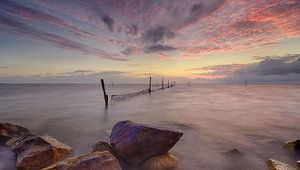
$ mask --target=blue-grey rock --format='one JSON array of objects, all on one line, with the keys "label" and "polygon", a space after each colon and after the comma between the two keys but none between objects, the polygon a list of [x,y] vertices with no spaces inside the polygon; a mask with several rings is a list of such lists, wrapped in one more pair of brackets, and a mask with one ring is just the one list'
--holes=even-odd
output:
[{"label": "blue-grey rock", "polygon": [[140,165],[147,159],[153,156],[163,155],[167,153],[179,140],[182,137],[183,133],[177,131],[154,127],[147,125],[140,124],[129,121],[121,121],[114,125],[110,138],[110,142],[113,149],[116,154],[124,161],[131,166],[136,166]]}]

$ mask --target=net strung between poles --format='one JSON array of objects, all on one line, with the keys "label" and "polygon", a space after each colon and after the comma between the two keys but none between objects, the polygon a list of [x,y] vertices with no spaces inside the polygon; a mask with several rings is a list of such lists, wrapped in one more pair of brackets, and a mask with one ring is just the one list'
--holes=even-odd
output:
[{"label": "net strung between poles", "polygon": [[136,92],[124,94],[116,95],[111,95],[111,99],[112,101],[115,100],[121,100],[132,97],[144,94],[148,94],[149,93],[149,89],[146,89]]}]

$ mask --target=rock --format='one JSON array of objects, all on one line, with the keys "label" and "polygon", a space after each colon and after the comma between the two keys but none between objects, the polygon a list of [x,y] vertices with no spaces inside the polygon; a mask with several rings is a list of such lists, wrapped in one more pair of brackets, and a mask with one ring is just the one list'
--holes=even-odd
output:
[{"label": "rock", "polygon": [[300,161],[297,161],[297,166],[299,170],[300,168]]},{"label": "rock", "polygon": [[132,165],[136,166],[140,164],[147,159],[153,156],[162,155],[166,154],[178,141],[182,137],[183,133],[175,131],[168,130],[166,129],[156,128],[149,126],[136,123],[129,121],[121,121],[114,125],[110,138],[110,143],[113,148],[114,152],[122,158],[128,165]]},{"label": "rock", "polygon": [[300,140],[296,140],[292,141],[289,141],[284,144],[284,146],[288,151],[293,152],[300,152]]},{"label": "rock", "polygon": [[9,123],[0,123],[0,144],[4,144],[8,142],[9,141],[8,145],[13,141],[21,136],[26,133],[30,133],[32,132],[28,129],[24,127],[17,125]]},{"label": "rock", "polygon": [[174,170],[178,169],[178,161],[176,157],[174,155],[167,153],[167,154],[160,156],[155,156],[148,159],[143,163],[142,168],[144,170]]},{"label": "rock", "polygon": [[21,170],[38,170],[53,164],[67,157],[67,155],[71,152],[72,148],[66,145],[61,143],[55,139],[49,136],[39,136],[32,134],[25,134],[19,138],[13,143],[12,148],[14,152],[15,152],[17,156],[16,167]]},{"label": "rock", "polygon": [[99,152],[108,151],[113,154],[114,154],[114,150],[113,152],[111,145],[106,142],[102,141],[98,141],[94,146],[93,144],[92,151],[92,152],[96,152],[99,151],[97,152],[101,151]]},{"label": "rock", "polygon": [[69,158],[55,164],[41,170],[121,170],[121,168],[119,163],[115,157],[110,153],[107,151],[103,151],[105,152],[96,152],[88,154],[73,158]]},{"label": "rock", "polygon": [[225,152],[225,155],[232,156],[243,156],[243,154],[237,149],[235,148],[227,152]]},{"label": "rock", "polygon": [[296,170],[296,168],[288,164],[284,163],[283,162],[271,159],[267,161],[268,165],[270,169],[271,170]]}]

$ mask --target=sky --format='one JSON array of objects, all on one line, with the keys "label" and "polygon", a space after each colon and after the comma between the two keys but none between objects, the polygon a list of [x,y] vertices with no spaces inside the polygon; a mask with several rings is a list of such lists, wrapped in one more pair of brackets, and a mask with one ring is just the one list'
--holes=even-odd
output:
[{"label": "sky", "polygon": [[150,75],[157,81],[162,77],[180,82],[190,80],[201,83],[240,83],[246,80],[255,83],[300,83],[300,0],[137,0],[0,0],[0,83],[88,83],[99,82],[100,77],[106,80],[123,83],[138,83],[147,82]]}]

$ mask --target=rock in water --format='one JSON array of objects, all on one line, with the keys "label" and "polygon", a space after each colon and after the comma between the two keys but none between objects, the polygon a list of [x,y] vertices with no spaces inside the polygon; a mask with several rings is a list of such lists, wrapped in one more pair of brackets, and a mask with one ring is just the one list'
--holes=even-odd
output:
[{"label": "rock in water", "polygon": [[40,136],[42,137],[32,134],[24,134],[24,135],[17,139],[12,146],[13,151],[17,154],[17,156],[16,167],[21,170],[38,170],[53,164],[67,157],[67,155],[71,152],[72,148],[66,145],[61,143],[55,139],[49,136]]},{"label": "rock in water", "polygon": [[17,125],[9,123],[0,123],[0,144],[4,144],[6,143],[10,140],[18,138],[24,134],[27,133],[31,133],[30,130],[24,127]]},{"label": "rock in water", "polygon": [[288,151],[293,152],[300,152],[300,140],[296,140],[292,141],[289,141],[284,144],[284,146]]},{"label": "rock in water", "polygon": [[142,168],[144,170],[174,170],[178,169],[178,163],[177,159],[174,155],[167,153],[167,154],[160,156],[155,156],[148,159],[143,163]]},{"label": "rock in water", "polygon": [[284,163],[283,162],[271,159],[267,161],[268,165],[270,169],[271,170],[296,170],[296,168],[291,166],[291,165]]},{"label": "rock in water", "polygon": [[120,164],[119,163],[115,157],[110,153],[107,151],[103,151],[105,152],[96,152],[81,156],[73,158],[66,159],[62,161],[41,170],[121,170]]},{"label": "rock in water", "polygon": [[93,144],[92,151],[93,152],[99,152],[108,151],[113,154],[114,154],[114,153],[111,146],[106,142],[102,141],[98,141],[94,146]]},{"label": "rock in water", "polygon": [[113,149],[127,164],[135,166],[140,165],[144,161],[149,158],[153,156],[162,155],[166,154],[178,141],[182,137],[183,133],[175,131],[167,130],[168,129],[155,128],[150,126],[139,124],[129,121],[121,121],[114,125],[110,138],[110,142]]}]

